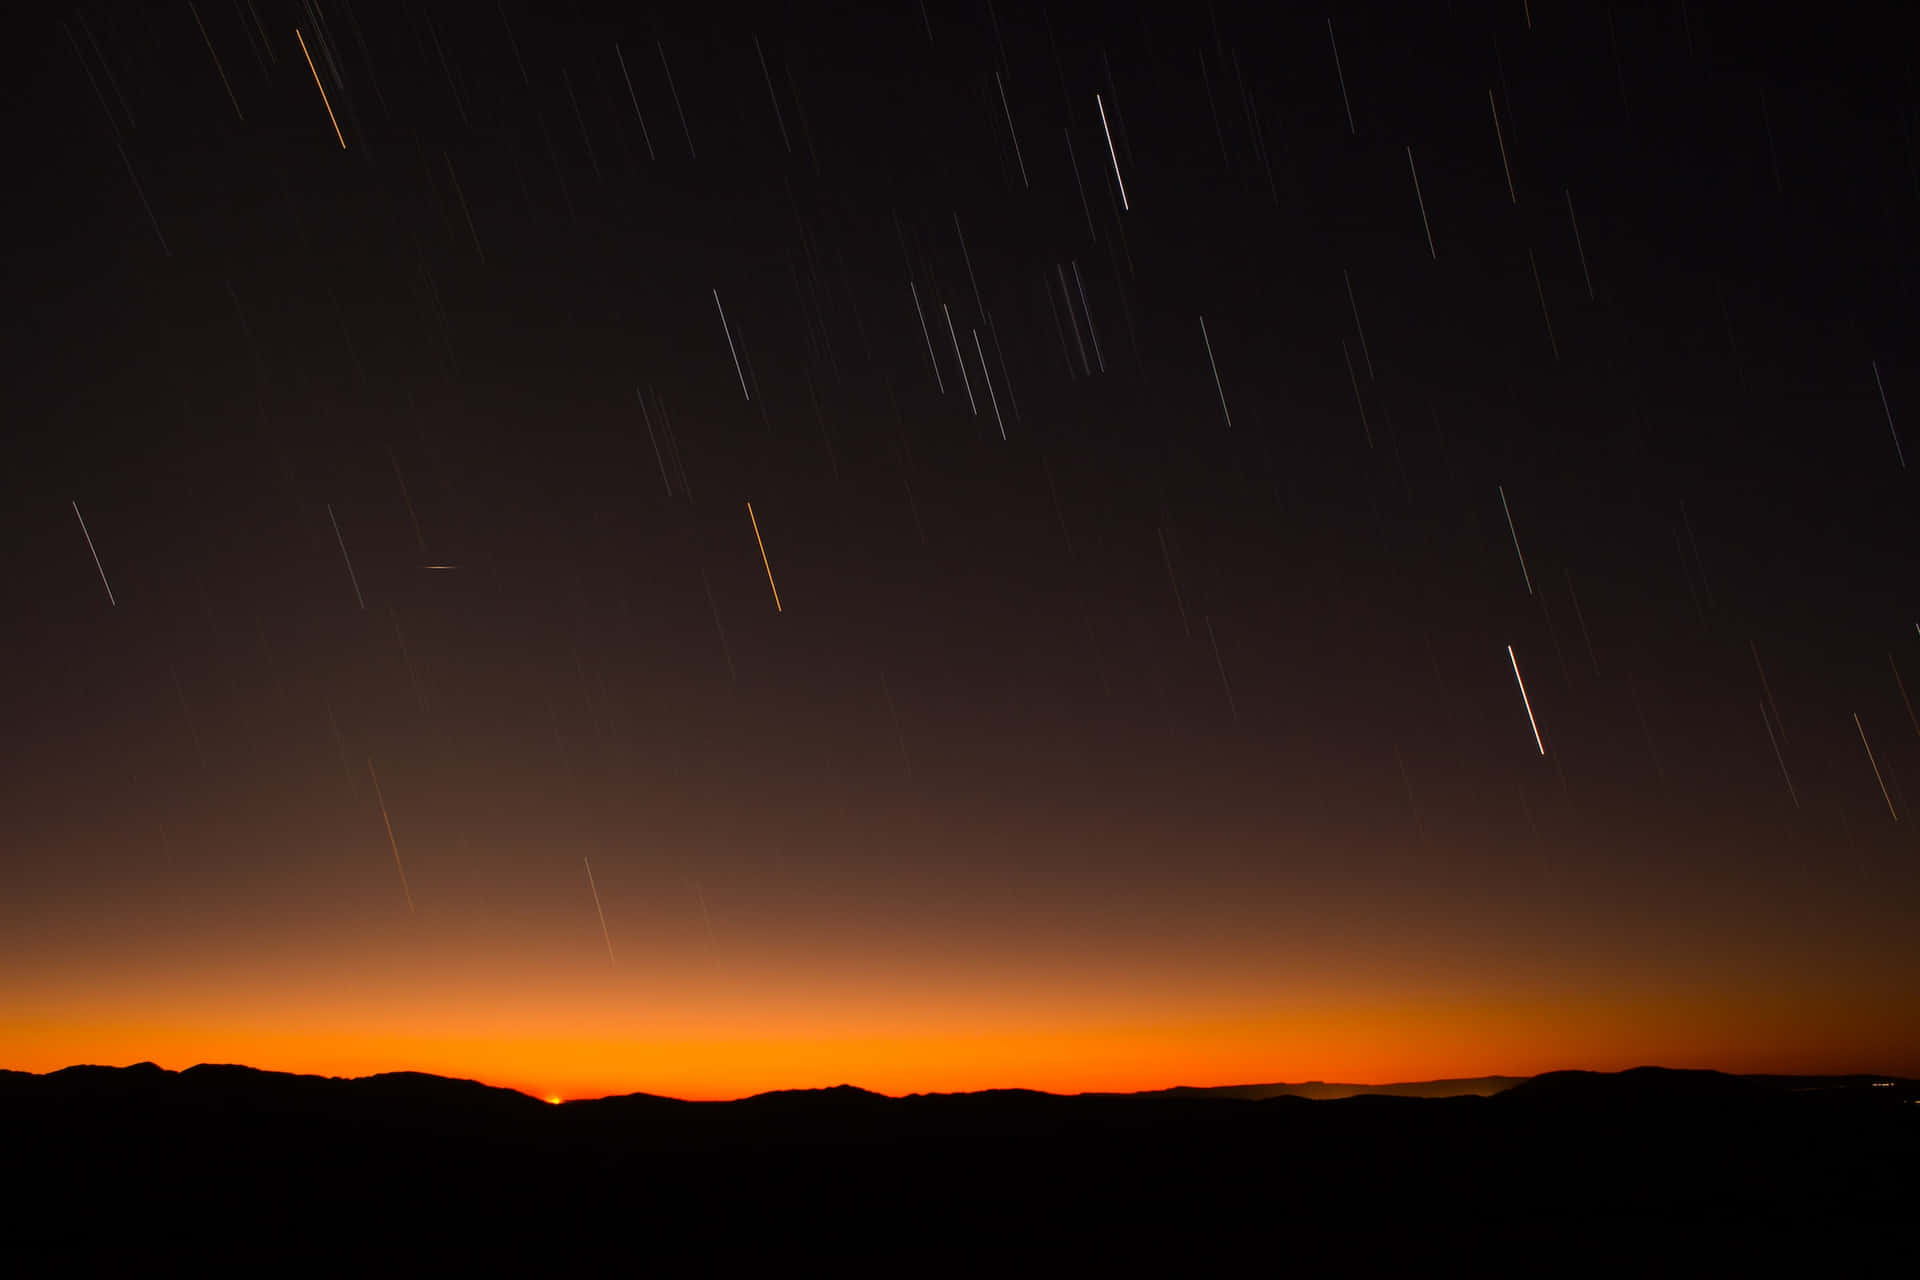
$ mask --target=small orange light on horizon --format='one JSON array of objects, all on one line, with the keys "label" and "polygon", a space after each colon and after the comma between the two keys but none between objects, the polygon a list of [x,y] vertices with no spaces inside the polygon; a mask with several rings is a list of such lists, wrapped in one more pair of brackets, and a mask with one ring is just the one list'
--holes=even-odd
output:
[{"label": "small orange light on horizon", "polygon": [[544,1100],[551,1105],[561,1105],[563,1099],[557,1096],[549,1096]]}]

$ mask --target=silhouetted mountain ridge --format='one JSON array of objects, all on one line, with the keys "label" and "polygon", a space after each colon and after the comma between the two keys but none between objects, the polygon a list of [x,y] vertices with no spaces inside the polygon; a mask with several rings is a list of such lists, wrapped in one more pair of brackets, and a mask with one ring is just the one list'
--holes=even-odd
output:
[{"label": "silhouetted mountain ridge", "polygon": [[1497,1093],[1423,1097],[1376,1090],[1336,1098],[1206,1089],[1066,1096],[1016,1089],[892,1098],[850,1085],[766,1093],[730,1102],[689,1102],[640,1093],[553,1105],[512,1090],[406,1071],[345,1080],[208,1063],[176,1073],[145,1063],[125,1068],[81,1066],[41,1075],[0,1071],[0,1119],[22,1190],[0,1199],[0,1241],[69,1250],[99,1239],[103,1224],[129,1240],[407,1236],[428,1224],[482,1242],[550,1228],[609,1229],[648,1248],[698,1257],[751,1224],[756,1239],[838,1247],[883,1234],[1011,1249],[1032,1237],[1121,1239],[1152,1229],[1213,1239],[1236,1223],[1284,1224],[1288,1233],[1358,1214],[1372,1231],[1382,1215],[1448,1231],[1470,1221],[1506,1234],[1519,1222],[1617,1222],[1651,1214],[1776,1220],[1850,1209],[1893,1215],[1920,1195],[1920,1082],[1883,1077],[1748,1077],[1647,1068],[1622,1073],[1552,1072]]}]

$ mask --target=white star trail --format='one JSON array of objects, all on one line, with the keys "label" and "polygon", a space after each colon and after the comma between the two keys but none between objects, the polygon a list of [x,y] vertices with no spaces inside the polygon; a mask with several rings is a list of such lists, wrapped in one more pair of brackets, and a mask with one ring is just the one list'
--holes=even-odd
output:
[{"label": "white star trail", "polygon": [[1504,486],[1497,486],[1516,552],[1529,595],[1533,594],[1530,578],[1514,524],[1504,493]]},{"label": "white star trail", "polygon": [[1898,822],[1898,816],[1884,780],[1879,769],[1858,713],[1853,713],[1853,718],[1876,779],[1893,821]]},{"label": "white star trail", "polygon": [[99,557],[83,517],[77,505],[77,501],[73,501],[71,505],[83,531],[83,536],[87,543],[111,606],[117,607],[117,601],[112,592]]},{"label": "white star trail", "polygon": [[368,759],[368,767],[385,827],[409,910],[410,915],[416,913],[395,837],[371,755]]},{"label": "white star trail", "polygon": [[743,397],[750,401],[752,397],[747,385],[747,382],[725,313],[716,289],[713,289],[713,295],[726,337],[743,393]]},{"label": "white star trail", "polygon": [[615,963],[614,955],[603,909],[597,893],[597,886],[594,881],[589,859],[583,857],[591,892],[594,900],[609,958],[610,966]]},{"label": "white star trail", "polygon": [[1096,103],[1098,107],[1115,174],[1123,209],[1130,211],[1130,205],[1115,151],[1111,132],[1100,95],[1096,94]]},{"label": "white star trail", "polygon": [[940,373],[929,330],[924,317],[924,312],[917,294],[917,286],[910,280],[910,286],[918,320],[923,330],[923,334],[940,394],[944,395],[944,381]]},{"label": "white star trail", "polygon": [[1437,261],[1437,251],[1435,247],[1420,185],[1411,147],[1407,146],[1406,151],[1422,219],[1424,231],[1429,244],[1431,258]]},{"label": "white star trail", "polygon": [[1227,427],[1231,429],[1232,423],[1231,416],[1205,324],[1204,316],[1199,316],[1199,322],[1210,364]]},{"label": "white star trail", "polygon": [[1529,719],[1530,724],[1540,755],[1545,756],[1544,744],[1541,738],[1526,689],[1512,645],[1506,646]]},{"label": "white star trail", "polygon": [[331,505],[329,503],[326,508],[350,579],[359,607],[365,611],[365,602],[357,583],[357,576],[354,571],[339,527]]}]

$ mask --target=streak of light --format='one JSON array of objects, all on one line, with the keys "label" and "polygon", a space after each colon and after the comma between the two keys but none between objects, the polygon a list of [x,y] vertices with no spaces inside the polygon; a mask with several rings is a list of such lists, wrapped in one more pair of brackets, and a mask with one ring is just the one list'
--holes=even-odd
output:
[{"label": "streak of light", "polygon": [[171,257],[170,247],[161,229],[150,202],[126,152],[115,118],[69,27],[62,23],[62,28],[106,116],[114,142],[139,199],[165,255]]},{"label": "streak of light", "polygon": [[357,576],[354,572],[337,520],[329,503],[326,508],[338,543],[360,608],[364,611],[366,606],[357,583]]},{"label": "streak of light", "polygon": [[663,43],[657,41],[658,50],[667,82],[688,143],[691,158],[697,159],[697,155],[691,135],[689,126],[670,71]]},{"label": "streak of light", "polygon": [[940,373],[922,307],[917,295],[917,287],[910,279],[910,288],[921,327],[940,394],[944,395],[944,381]]},{"label": "streak of light", "polygon": [[[599,169],[599,156],[593,152],[593,137],[588,131],[588,117],[580,109],[580,98],[574,94],[574,77],[568,74],[565,67],[561,67],[561,82],[566,88],[566,101],[574,107],[574,123],[580,126],[580,138],[588,147],[588,163],[593,166],[593,181],[598,182],[606,182]],[[464,106],[460,113],[464,118],[467,113]]]},{"label": "streak of light", "polygon": [[1075,274],[1075,282],[1080,294],[1084,313],[1088,323],[1087,328],[1088,336],[1092,341],[1096,359],[1101,371],[1105,372],[1104,358],[1097,334],[1091,315],[1090,306],[1082,277],[1075,259],[1071,264]]},{"label": "streak of light", "polygon": [[1077,166],[1077,160],[1072,146],[1070,130],[1063,127],[1063,133],[1069,154],[1070,166],[1073,171],[1089,229],[1090,239],[1097,240],[1097,234],[1084,188],[1084,184]]},{"label": "streak of light", "polygon": [[1583,275],[1589,294],[1590,301],[1595,299],[1595,295],[1573,204],[1568,187],[1562,189],[1568,207],[1570,222],[1576,243],[1576,248],[1582,265]]},{"label": "streak of light", "polygon": [[1857,711],[1853,716],[1871,766],[1893,820],[1898,822],[1898,816],[1867,739]]},{"label": "streak of light", "polygon": [[1517,536],[1517,532],[1504,493],[1504,486],[1497,486],[1510,531],[1529,594],[1533,594],[1530,578]]},{"label": "streak of light", "polygon": [[1369,381],[1375,380],[1375,372],[1371,362],[1370,353],[1364,334],[1364,329],[1358,313],[1356,300],[1348,270],[1343,267],[1343,277],[1349,297],[1350,307],[1355,320],[1357,333],[1363,352],[1363,358],[1369,371]]},{"label": "streak of light", "polygon": [[1510,659],[1529,719],[1531,728],[1536,740],[1536,744],[1541,755],[1545,755],[1544,744],[1541,738],[1530,702],[1512,645],[1507,646]]},{"label": "streak of light", "polygon": [[1113,143],[1111,131],[1108,124],[1103,102],[1100,95],[1096,93],[1096,100],[1115,173],[1123,209],[1130,211],[1130,206]]},{"label": "streak of light", "polygon": [[623,53],[616,41],[615,46],[616,56],[622,71],[623,78],[629,91],[630,100],[641,128],[644,141],[649,153],[649,160],[657,160],[657,155],[652,144],[649,131],[645,123],[643,114],[638,107],[637,100]]},{"label": "streak of light", "polygon": [[1345,361],[1349,370],[1352,385],[1367,444],[1370,450],[1374,447],[1363,401],[1357,379],[1357,373],[1351,361],[1350,351],[1343,339],[1341,344]]},{"label": "streak of light", "polygon": [[1872,367],[1883,406],[1883,411],[1887,418],[1890,432],[1896,447],[1896,453],[1902,467],[1906,468],[1904,454],[1891,413],[1883,382],[1877,366],[1877,361],[1873,361]]},{"label": "streak of light", "polygon": [[237,117],[244,123],[244,117],[227,75],[194,4],[189,0],[189,8],[203,37],[231,101],[235,108]]},{"label": "streak of light", "polygon": [[1796,809],[1800,808],[1797,796],[1779,744],[1774,735],[1772,725],[1768,719],[1766,706],[1762,705],[1763,725],[1765,727],[1791,797]]},{"label": "streak of light", "polygon": [[110,601],[110,606],[117,607],[117,601],[112,592],[99,557],[82,516],[77,506],[77,501],[73,501],[71,505],[83,531],[83,535],[89,547],[90,553],[95,561],[97,570]]},{"label": "streak of light", "polygon": [[1344,106],[1350,127],[1350,135],[1357,136],[1357,127],[1355,126],[1343,70],[1338,52],[1332,19],[1328,17],[1327,22],[1328,31]]},{"label": "streak of light", "polygon": [[1210,616],[1203,618],[1222,683],[1233,723],[1238,724],[1237,708],[1232,692],[1230,682],[1221,654]]},{"label": "streak of light", "polygon": [[644,396],[637,386],[635,390],[637,400],[642,410],[643,422],[649,435],[650,442],[661,470],[666,496],[672,497],[672,485],[664,456],[661,452],[657,437],[654,432]]},{"label": "streak of light", "polygon": [[1204,321],[1204,316],[1200,316],[1199,321],[1205,345],[1227,427],[1232,428],[1231,418],[1220,377],[1212,350]]},{"label": "streak of light", "polygon": [[1091,376],[1093,366],[1088,362],[1085,344],[1081,336],[1077,316],[1072,309],[1072,296],[1067,287],[1063,268],[1056,262],[1056,273],[1062,292],[1062,298],[1066,303],[1066,312],[1074,338],[1076,347],[1079,352],[1084,372],[1087,376]]},{"label": "streak of light", "polygon": [[1003,348],[997,334],[997,328],[990,313],[984,317],[989,331],[990,338],[995,344],[997,357],[1002,366],[1003,383],[1008,387],[1010,406],[1017,424],[1022,420],[1017,395],[1013,385]]},{"label": "streak of light", "polygon": [[1426,235],[1429,242],[1430,256],[1437,261],[1437,250],[1434,245],[1427,213],[1417,174],[1417,169],[1410,145],[1406,149],[1413,181]]},{"label": "streak of light", "polygon": [[530,85],[530,81],[518,45],[504,10],[504,6],[501,0],[497,0],[496,7],[499,13],[518,67],[523,77],[523,84]]},{"label": "streak of light", "polygon": [[615,963],[613,951],[603,909],[597,893],[597,886],[594,881],[592,874],[589,860],[583,857],[591,891],[603,932],[603,936],[609,957],[610,966]]},{"label": "streak of light", "polygon": [[1891,668],[1904,705],[1917,736],[1920,736],[1920,718],[1916,718],[1913,706],[1909,699],[1902,679],[1890,651],[1888,657]]},{"label": "streak of light", "polygon": [[452,564],[429,564],[420,566],[420,567],[427,570],[446,571],[457,570],[460,566]]},{"label": "streak of light", "polygon": [[1750,639],[1750,648],[1755,659],[1757,669],[1768,704],[1772,711],[1774,722],[1779,725],[1782,741],[1786,738],[1784,723],[1781,718],[1757,649],[1757,644]]},{"label": "streak of light", "polygon": [[777,612],[783,612],[776,585],[771,570],[770,564],[750,501],[746,505],[758,546],[763,558],[763,564],[767,573]]},{"label": "streak of light", "polygon": [[989,368],[978,335],[977,329],[973,329],[971,333],[982,365],[984,381],[989,392],[990,400],[1003,441],[1007,439],[1003,418],[998,406]]},{"label": "streak of light", "polygon": [[957,240],[961,249],[969,280],[976,297],[976,307],[983,318],[987,312],[971,263],[970,254],[964,241],[964,233],[956,212],[953,216]]},{"label": "streak of light", "polygon": [[346,144],[329,100],[304,40],[303,34],[296,27],[296,35],[317,87],[321,95],[341,148],[346,150]]},{"label": "streak of light", "polygon": [[415,909],[399,852],[375,769],[373,759],[369,755],[368,766],[376,796],[402,885],[410,914],[415,914]]},{"label": "streak of light", "polygon": [[1542,283],[1537,268],[1537,263],[1530,247],[1528,251],[1530,268],[1536,285],[1536,290],[1543,312],[1543,317],[1556,364],[1559,360],[1557,342],[1553,330]]},{"label": "streak of light", "polygon": [[964,387],[968,396],[971,412],[977,417],[977,404],[971,390],[970,381],[966,372],[964,361],[957,339],[957,332],[953,325],[949,307],[943,302],[942,307],[950,332],[950,338],[955,352],[956,360],[962,374]]},{"label": "streak of light", "polygon": [[748,400],[752,399],[727,320],[716,289],[713,289],[713,295],[723,326],[723,331],[726,335],[730,351],[743,392],[743,397]]},{"label": "streak of light", "polygon": [[786,151],[792,153],[790,139],[777,98],[763,51],[756,34],[752,36],[758,58],[763,71],[763,77],[769,90],[769,94]]},{"label": "streak of light", "polygon": [[1509,189],[1511,203],[1517,205],[1517,195],[1511,174],[1510,166],[1493,91],[1489,89],[1488,96],[1504,171]]},{"label": "streak of light", "polygon": [[995,75],[996,84],[1003,104],[1003,108],[1009,127],[1010,134],[1024,186],[1030,189],[1030,185],[1018,139],[1000,74],[996,70]]}]

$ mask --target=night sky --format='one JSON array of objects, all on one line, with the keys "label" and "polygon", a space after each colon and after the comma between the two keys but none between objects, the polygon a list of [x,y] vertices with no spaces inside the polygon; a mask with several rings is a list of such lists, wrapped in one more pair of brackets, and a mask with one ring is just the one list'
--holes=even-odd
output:
[{"label": "night sky", "polygon": [[1920,83],[1895,31],[1841,5],[1773,21],[1749,6],[1415,5],[1284,12],[1222,4],[630,6],[185,0],[36,11],[10,26],[7,396],[0,692],[0,1066],[213,1061],[336,1075],[419,1069],[566,1096],[638,1090],[703,1098],[849,1081],[886,1092],[1016,1086],[1075,1091],[1317,1078],[1366,1082],[1632,1065],[1920,1074],[1920,554],[1920,357],[1915,348]]}]

